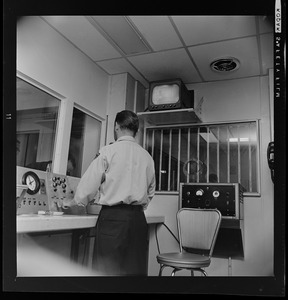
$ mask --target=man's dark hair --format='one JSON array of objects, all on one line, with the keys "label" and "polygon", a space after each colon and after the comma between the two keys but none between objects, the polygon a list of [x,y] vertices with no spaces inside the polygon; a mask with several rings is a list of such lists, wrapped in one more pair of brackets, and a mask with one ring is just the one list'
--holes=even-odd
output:
[{"label": "man's dark hair", "polygon": [[133,132],[135,137],[139,127],[139,121],[138,116],[133,112],[128,110],[124,110],[122,111],[117,113],[115,120],[115,124],[117,122],[121,129],[127,129]]}]

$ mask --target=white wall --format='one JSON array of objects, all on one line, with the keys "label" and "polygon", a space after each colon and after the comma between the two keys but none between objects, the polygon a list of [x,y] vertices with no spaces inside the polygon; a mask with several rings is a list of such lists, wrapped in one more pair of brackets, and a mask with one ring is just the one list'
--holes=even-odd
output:
[{"label": "white wall", "polygon": [[189,90],[194,89],[198,98],[200,97],[204,97],[204,101],[202,105],[202,122],[210,122],[251,119],[260,118],[260,110],[261,96],[260,81],[258,77],[252,77],[254,78],[249,78],[237,80],[233,80],[191,85],[186,86]]},{"label": "white wall", "polygon": [[[109,76],[95,65],[90,59],[73,46],[39,17],[33,16],[31,17],[21,17],[17,24],[17,71],[21,73],[51,90],[63,96],[63,100],[61,100],[60,119],[58,128],[59,138],[56,143],[54,171],[62,173],[66,171],[70,133],[73,106],[75,102],[97,116],[102,122],[106,117],[106,108],[109,84]],[[102,134],[105,130],[105,122],[102,123]],[[101,135],[101,146],[104,142],[104,135]]]},{"label": "white wall", "polygon": [[107,118],[108,116],[107,125],[106,140],[106,144],[109,144],[114,142],[114,124],[115,118],[117,113],[122,110],[125,109],[126,91],[127,77],[127,73],[122,73],[124,74],[119,74],[111,76],[110,81],[110,86],[108,102],[107,107]]},{"label": "white wall", "polygon": [[[244,197],[244,250],[245,260],[239,260],[233,259],[230,263],[227,259],[213,258],[211,266],[207,271],[210,276],[269,276],[273,275],[273,241],[274,237],[273,232],[274,228],[273,223],[274,206],[273,191],[274,186],[271,180],[270,173],[267,163],[266,154],[267,145],[271,141],[270,126],[269,91],[269,80],[268,76],[263,76],[229,81],[190,85],[187,89],[195,89],[198,98],[197,101],[203,96],[205,98],[202,108],[202,122],[208,122],[227,121],[253,119],[259,119],[260,135],[260,183],[261,195],[258,197]],[[178,206],[178,195],[156,194],[149,206],[147,212],[154,214],[165,214],[165,222],[174,233],[176,233],[176,213]],[[174,239],[162,225],[158,232],[158,238],[162,246],[160,251],[173,251],[177,249]],[[150,275],[157,275],[159,270],[159,265],[150,265]],[[163,275],[170,274],[171,270],[165,274],[165,268]]]}]

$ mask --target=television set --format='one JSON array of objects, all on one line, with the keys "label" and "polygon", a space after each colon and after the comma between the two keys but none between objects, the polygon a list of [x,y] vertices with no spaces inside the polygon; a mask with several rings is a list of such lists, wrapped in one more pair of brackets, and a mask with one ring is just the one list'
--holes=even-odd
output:
[{"label": "television set", "polygon": [[149,111],[154,111],[172,109],[194,108],[194,90],[189,91],[184,84],[181,79],[176,79],[156,81],[151,82],[149,88],[149,105],[148,107]]}]

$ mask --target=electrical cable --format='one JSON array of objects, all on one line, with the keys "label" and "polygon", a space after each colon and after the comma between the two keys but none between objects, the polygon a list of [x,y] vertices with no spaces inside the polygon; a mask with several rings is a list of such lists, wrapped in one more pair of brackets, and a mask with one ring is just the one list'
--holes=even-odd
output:
[{"label": "electrical cable", "polygon": [[[161,253],[160,250],[158,238],[157,233],[157,229],[159,224],[156,224],[155,229],[155,234],[156,242],[159,255]],[[180,243],[176,236],[173,233],[170,229],[165,223],[161,223],[160,225],[164,225],[166,228],[174,238],[180,246]]]}]

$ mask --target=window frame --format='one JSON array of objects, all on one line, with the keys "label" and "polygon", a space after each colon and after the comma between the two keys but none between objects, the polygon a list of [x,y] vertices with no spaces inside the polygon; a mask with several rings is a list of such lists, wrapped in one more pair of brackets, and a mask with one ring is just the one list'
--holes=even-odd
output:
[{"label": "window frame", "polygon": [[23,73],[18,70],[16,70],[16,74],[15,78],[16,82],[18,78],[33,86],[41,91],[50,95],[59,101],[59,105],[58,109],[56,126],[55,131],[54,142],[52,156],[52,162],[53,160],[52,167],[52,172],[54,169],[55,163],[57,155],[56,156],[57,143],[59,132],[60,125],[59,124],[61,111],[63,108],[63,101],[67,98],[62,95],[45,85],[27,75]]},{"label": "window frame", "polygon": [[[246,120],[222,121],[216,122],[212,122],[190,123],[179,123],[171,125],[152,125],[150,124],[145,126],[144,131],[143,144],[143,148],[147,150],[146,140],[147,142],[147,130],[157,130],[171,129],[192,128],[197,128],[207,126],[216,126],[227,125],[227,127],[230,125],[235,125],[243,123],[249,123],[254,122],[256,127],[255,132],[257,141],[256,142],[256,187],[257,191],[253,192],[247,191],[243,193],[244,196],[253,197],[261,197],[261,182],[260,161],[261,157],[260,156],[260,137],[261,139],[260,130],[260,119],[248,119]],[[164,195],[166,194],[171,195],[179,195],[179,191],[180,179],[177,183],[178,187],[178,191],[155,191],[155,194]],[[153,150],[154,145],[152,143],[152,148]],[[154,131],[153,132],[154,137]],[[154,138],[153,141],[154,144]],[[158,176],[158,174],[155,175]]]},{"label": "window frame", "polygon": [[16,69],[16,75],[15,80],[17,80],[17,77],[22,80],[44,92],[59,100],[59,107],[55,132],[55,138],[53,150],[52,164],[51,171],[56,173],[65,175],[67,170],[67,164],[69,147],[70,139],[70,132],[72,125],[72,116],[74,107],[93,118],[100,122],[101,122],[100,139],[100,148],[103,146],[105,137],[105,132],[107,125],[107,119],[104,118],[88,109],[88,108],[82,106],[70,98],[68,98],[57,92],[55,90],[36,80]]},{"label": "window frame", "polygon": [[[101,143],[103,132],[103,128],[104,124],[103,123],[105,119],[87,109],[79,104],[75,102],[73,104],[72,111],[71,122],[70,126],[71,126],[70,130],[68,147],[68,151],[70,151],[70,143],[72,126],[73,120],[73,116],[74,108],[75,108],[80,111],[84,114],[94,119],[100,123],[100,130],[99,145],[99,149],[101,149]],[[82,171],[80,177],[79,176],[75,176],[73,177],[80,178],[81,178],[85,172],[85,170],[82,174]],[[83,162],[84,156],[83,158],[82,156],[82,164]],[[66,170],[65,174],[65,176],[67,172]]]}]

